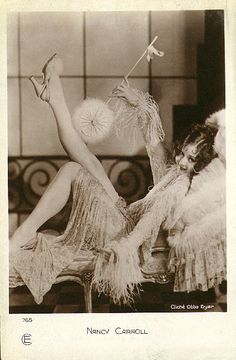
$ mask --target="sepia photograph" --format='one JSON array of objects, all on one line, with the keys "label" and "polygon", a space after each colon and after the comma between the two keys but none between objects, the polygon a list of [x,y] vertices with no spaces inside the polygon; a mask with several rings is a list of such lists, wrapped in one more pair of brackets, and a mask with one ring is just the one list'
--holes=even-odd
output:
[{"label": "sepia photograph", "polygon": [[[9,241],[9,314],[158,313],[227,312],[226,205],[226,153],[225,136],[227,126],[225,120],[226,95],[225,86],[225,14],[223,9],[203,10],[153,11],[9,12],[7,17],[8,169]],[[101,330],[87,327],[88,333]],[[135,329],[142,334],[146,329]],[[118,327],[118,333],[124,331]]]}]

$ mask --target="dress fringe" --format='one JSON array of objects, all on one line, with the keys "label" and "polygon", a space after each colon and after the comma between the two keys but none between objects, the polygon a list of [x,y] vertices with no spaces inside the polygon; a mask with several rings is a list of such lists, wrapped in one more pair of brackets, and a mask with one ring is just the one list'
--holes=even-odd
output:
[{"label": "dress fringe", "polygon": [[35,246],[31,249],[22,249],[18,251],[10,257],[10,287],[15,287],[24,284],[28,287],[38,304],[43,301],[43,297],[50,289],[59,274],[71,264],[81,250],[85,250],[94,251],[94,257],[97,256],[97,249],[102,248],[113,239],[120,238],[126,235],[130,225],[116,204],[112,203],[109,197],[99,182],[89,174],[86,170],[81,167],[75,180],[72,185],[73,197],[72,209],[67,227],[63,235],[59,236],[55,236],[43,233],[38,233],[35,239]]},{"label": "dress fringe", "polygon": [[161,184],[156,185],[158,191],[154,188],[146,203],[150,205],[149,210],[144,212],[134,229],[130,232],[128,236],[123,238],[119,241],[112,242],[104,249],[113,253],[108,262],[102,255],[98,257],[95,269],[95,273],[93,282],[96,289],[100,292],[104,292],[110,295],[114,303],[123,304],[131,303],[136,290],[143,279],[140,267],[140,258],[147,262],[151,254],[151,249],[157,238],[161,225],[166,218],[171,217],[173,210],[182,200],[186,194],[189,186],[189,178],[185,175],[179,175],[176,169],[172,169],[172,173],[167,175],[165,180],[164,178]]},{"label": "dress fringe", "polygon": [[98,256],[95,268],[93,280],[93,285],[99,293],[104,293],[110,296],[115,304],[125,304],[132,305],[134,294],[139,292],[139,284],[142,282],[143,278],[140,268],[140,261],[137,249],[122,242],[116,244],[114,251],[107,262],[102,255]]},{"label": "dress fringe", "polygon": [[211,288],[222,283],[223,280],[226,280],[226,249],[225,244],[220,243],[208,247],[196,253],[192,252],[185,252],[184,256],[176,258],[175,249],[171,249],[170,256],[170,268],[173,267],[175,275],[174,291],[181,292],[187,292],[199,290],[206,291]]}]

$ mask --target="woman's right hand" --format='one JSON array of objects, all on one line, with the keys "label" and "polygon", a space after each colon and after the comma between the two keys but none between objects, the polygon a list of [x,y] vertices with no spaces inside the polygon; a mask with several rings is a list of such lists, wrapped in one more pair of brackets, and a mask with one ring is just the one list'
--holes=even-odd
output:
[{"label": "woman's right hand", "polygon": [[113,262],[116,263],[117,261],[117,254],[114,250],[111,245],[109,245],[105,246],[105,247],[101,249],[97,249],[97,251],[101,253],[106,261],[109,262],[111,258],[112,256],[113,258]]},{"label": "woman's right hand", "polygon": [[130,87],[127,79],[125,79],[125,83],[123,83],[117,87],[112,91],[112,96],[110,97],[116,97],[124,99],[132,106],[137,106],[138,102],[137,92],[132,88]]}]

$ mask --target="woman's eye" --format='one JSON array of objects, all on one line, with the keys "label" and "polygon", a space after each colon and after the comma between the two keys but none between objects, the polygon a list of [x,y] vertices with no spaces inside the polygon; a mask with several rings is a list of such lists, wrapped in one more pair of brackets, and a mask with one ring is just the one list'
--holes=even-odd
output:
[{"label": "woman's eye", "polygon": [[196,161],[194,159],[190,157],[189,160],[190,163],[192,163]]}]

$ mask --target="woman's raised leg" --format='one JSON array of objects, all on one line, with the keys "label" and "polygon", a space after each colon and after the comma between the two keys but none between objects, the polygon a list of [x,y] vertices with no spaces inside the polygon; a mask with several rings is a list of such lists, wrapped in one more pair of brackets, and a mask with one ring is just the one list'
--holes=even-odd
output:
[{"label": "woman's raised leg", "polygon": [[37,93],[42,99],[48,102],[54,114],[57,125],[58,133],[61,143],[71,160],[72,160],[80,164],[93,176],[100,182],[113,202],[117,201],[119,197],[99,160],[96,157],[88,148],[78,131],[74,127],[70,113],[67,106],[60,77],[61,63],[60,59],[55,56],[49,62],[44,71],[45,72],[44,76],[47,81],[45,85],[37,84],[36,80],[32,77],[31,78]]},{"label": "woman's raised leg", "polygon": [[27,219],[16,231],[11,238],[10,249],[17,248],[23,245],[34,237],[36,230],[50,218],[59,212],[64,206],[68,199],[70,192],[72,182],[78,170],[81,165],[87,169],[91,174],[99,180],[110,197],[113,202],[117,201],[118,196],[106,173],[98,159],[89,151],[86,145],[81,138],[72,125],[72,121],[65,99],[62,86],[59,75],[58,66],[58,60],[53,56],[50,60],[44,71],[44,85],[37,84],[36,80],[31,76],[31,80],[36,88],[39,87],[36,92],[42,99],[48,102],[54,114],[58,129],[58,134],[62,144],[70,157],[76,162],[70,162],[60,170],[55,178],[40,200],[36,207]]}]

